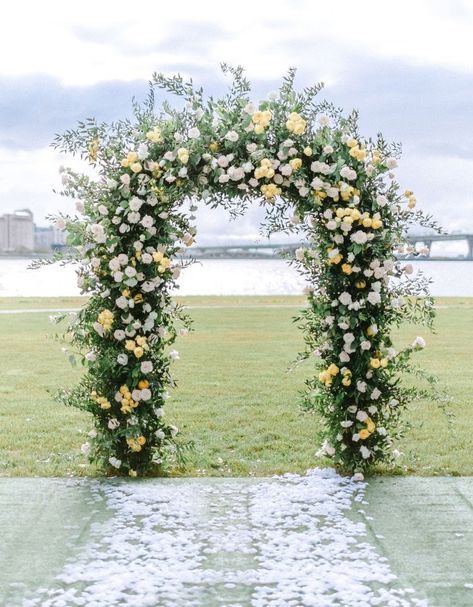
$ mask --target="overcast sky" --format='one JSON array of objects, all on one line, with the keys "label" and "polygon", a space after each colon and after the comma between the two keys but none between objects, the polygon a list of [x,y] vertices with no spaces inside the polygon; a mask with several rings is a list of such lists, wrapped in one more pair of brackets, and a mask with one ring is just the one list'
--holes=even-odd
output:
[{"label": "overcast sky", "polygon": [[[448,230],[473,230],[473,0],[399,0],[389,3],[370,0],[274,0],[260,3],[246,0],[229,3],[207,0],[166,3],[155,0],[58,2],[51,0],[29,1],[3,5],[0,27],[0,212],[28,207],[33,210],[37,224],[45,224],[44,215],[66,206],[51,190],[59,183],[57,169],[64,161],[48,146],[55,135],[90,115],[106,121],[129,115],[131,96],[144,97],[152,71],[189,75],[212,94],[224,90],[225,81],[219,70],[220,61],[243,65],[254,83],[255,99],[263,98],[276,87],[289,66],[297,66],[299,87],[321,80],[327,85],[322,95],[349,110],[354,107],[360,109],[362,131],[368,135],[382,131],[387,138],[402,142],[404,153],[398,175],[402,186],[414,191],[423,209],[436,215]],[[225,214],[207,210],[201,213],[199,230],[205,240],[235,236],[253,239],[257,233],[259,213],[257,207],[236,223],[228,224]]]}]

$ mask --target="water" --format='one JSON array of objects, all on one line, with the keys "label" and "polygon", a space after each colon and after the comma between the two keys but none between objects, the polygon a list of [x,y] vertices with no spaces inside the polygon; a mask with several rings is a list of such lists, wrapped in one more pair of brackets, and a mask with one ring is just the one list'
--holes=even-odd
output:
[{"label": "water", "polygon": [[[223,260],[203,260],[186,269],[180,279],[179,295],[295,295],[303,293],[304,282],[295,270],[279,259],[258,260],[242,259],[225,259]],[[74,267],[47,266],[37,270],[27,270],[30,259],[0,259],[0,296],[8,297],[27,296],[53,297],[62,296],[76,296],[80,294],[76,284]],[[423,271],[433,279],[432,292],[434,296],[454,296],[473,297],[473,261],[419,261],[413,263],[414,267]]]}]

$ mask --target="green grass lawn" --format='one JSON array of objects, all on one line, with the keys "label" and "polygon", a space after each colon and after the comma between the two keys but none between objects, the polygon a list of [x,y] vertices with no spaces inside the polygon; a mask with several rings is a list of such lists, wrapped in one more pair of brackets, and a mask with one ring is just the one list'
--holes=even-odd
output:
[{"label": "green grass lawn", "polygon": [[[266,475],[285,472],[302,472],[312,466],[326,464],[315,457],[319,421],[316,415],[300,411],[298,392],[311,368],[307,366],[285,373],[301,344],[301,336],[290,320],[304,300],[299,297],[190,297],[183,301],[191,306],[196,331],[178,342],[181,359],[173,365],[179,386],[168,403],[168,419],[179,426],[185,437],[194,441],[197,448],[184,473],[190,475]],[[57,329],[48,322],[48,313],[27,313],[0,316],[0,475],[88,475],[96,473],[80,453],[80,446],[91,427],[91,419],[85,414],[55,403],[47,391],[74,383],[81,370],[71,368],[58,343],[50,338]],[[406,416],[414,427],[398,447],[403,453],[397,472],[421,474],[473,474],[473,463],[471,407],[473,344],[473,300],[454,298],[438,299],[437,335],[425,335],[429,347],[417,355],[417,362],[439,376],[452,398],[449,408],[455,417],[450,428],[444,413],[432,402],[413,403]],[[2,298],[0,310],[17,309],[76,307],[82,303],[80,298],[36,298],[14,299]],[[410,342],[420,330],[406,327],[396,336],[399,342]]]}]

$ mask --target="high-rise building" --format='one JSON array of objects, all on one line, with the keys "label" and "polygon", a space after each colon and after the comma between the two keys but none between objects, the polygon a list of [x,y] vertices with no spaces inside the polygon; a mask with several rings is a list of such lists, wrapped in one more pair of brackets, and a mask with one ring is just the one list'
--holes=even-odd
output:
[{"label": "high-rise building", "polygon": [[0,252],[30,252],[34,250],[34,232],[33,213],[28,209],[21,209],[9,214],[0,215]]}]

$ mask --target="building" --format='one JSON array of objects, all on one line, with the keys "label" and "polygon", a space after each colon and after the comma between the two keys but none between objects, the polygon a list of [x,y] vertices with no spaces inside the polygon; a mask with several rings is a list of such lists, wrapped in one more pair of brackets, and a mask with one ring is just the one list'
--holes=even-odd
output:
[{"label": "building", "polygon": [[0,252],[19,253],[30,252],[34,250],[34,232],[33,213],[28,209],[22,209],[9,214],[0,215]]},{"label": "building", "polygon": [[63,247],[66,242],[66,232],[60,230],[54,226],[42,227],[35,226],[34,231],[34,250],[38,252],[49,252],[52,250]]}]

